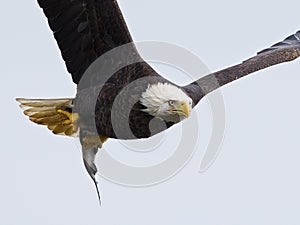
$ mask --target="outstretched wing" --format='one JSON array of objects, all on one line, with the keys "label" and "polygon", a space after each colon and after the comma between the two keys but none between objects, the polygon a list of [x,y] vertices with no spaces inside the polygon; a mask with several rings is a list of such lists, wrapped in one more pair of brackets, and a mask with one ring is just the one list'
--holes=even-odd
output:
[{"label": "outstretched wing", "polygon": [[290,36],[284,40],[274,45],[269,48],[259,52],[257,55],[239,64],[208,75],[182,88],[191,96],[195,104],[196,104],[207,94],[229,83],[245,76],[274,65],[294,60],[300,56],[300,30],[295,34]]},{"label": "outstretched wing", "polygon": [[[227,84],[252,73],[259,70],[281,63],[288,62],[294,60],[300,56],[300,30],[295,34],[290,36],[284,40],[260,52],[255,56],[239,64],[208,75],[182,88],[191,96],[195,104],[196,104],[207,94]],[[213,151],[208,151],[204,156],[201,162],[200,169],[202,171],[206,170],[211,164],[215,159],[219,152],[219,149],[213,149]]]},{"label": "outstretched wing", "polygon": [[300,31],[298,31],[298,32],[292,35],[291,35],[282,41],[278,43],[275,44],[269,48],[263,50],[258,53],[258,55],[264,53],[280,49],[283,49],[291,47],[300,47]]},{"label": "outstretched wing", "polygon": [[67,69],[71,73],[74,83],[78,84],[85,71],[93,61],[106,52],[116,47],[133,42],[116,0],[38,0],[39,5],[43,10],[48,20],[49,25],[54,34],[56,40],[61,51],[62,56],[66,64]]}]

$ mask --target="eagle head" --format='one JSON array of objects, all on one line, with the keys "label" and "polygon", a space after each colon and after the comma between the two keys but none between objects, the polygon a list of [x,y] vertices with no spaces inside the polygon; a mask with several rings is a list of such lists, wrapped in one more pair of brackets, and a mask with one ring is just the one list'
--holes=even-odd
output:
[{"label": "eagle head", "polygon": [[159,118],[168,122],[175,122],[175,123],[179,122],[183,119],[189,117],[192,107],[193,102],[191,98],[180,88],[172,84],[168,83],[158,83],[149,85],[147,89],[142,94],[140,101],[141,104],[146,107],[143,111],[157,118]]}]

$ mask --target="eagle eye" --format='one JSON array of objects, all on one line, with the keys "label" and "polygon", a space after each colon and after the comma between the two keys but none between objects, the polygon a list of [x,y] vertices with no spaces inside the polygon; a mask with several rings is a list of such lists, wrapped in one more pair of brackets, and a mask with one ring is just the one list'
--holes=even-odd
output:
[{"label": "eagle eye", "polygon": [[169,100],[168,102],[170,106],[174,106],[174,102],[176,101],[173,100]]}]

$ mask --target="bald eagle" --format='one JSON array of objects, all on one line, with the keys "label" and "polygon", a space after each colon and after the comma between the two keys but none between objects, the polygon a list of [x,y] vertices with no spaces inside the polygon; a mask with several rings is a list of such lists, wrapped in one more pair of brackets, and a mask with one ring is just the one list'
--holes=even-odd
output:
[{"label": "bald eagle", "polygon": [[255,56],[236,65],[208,75],[185,86],[179,86],[161,76],[140,56],[134,44],[116,0],[38,0],[38,4],[42,8],[59,47],[68,71],[77,87],[77,93],[74,99],[30,99],[18,98],[17,100],[27,116],[35,123],[45,125],[55,134],[70,136],[79,136],[82,147],[83,162],[88,173],[96,185],[99,201],[100,197],[95,177],[97,170],[94,162],[96,153],[109,138],[122,139],[134,139],[147,138],[163,131],[186,118],[190,115],[192,109],[204,96],[220,87],[254,72],[281,63],[291,61],[299,57],[300,53],[300,31],[267,49],[260,52]]}]

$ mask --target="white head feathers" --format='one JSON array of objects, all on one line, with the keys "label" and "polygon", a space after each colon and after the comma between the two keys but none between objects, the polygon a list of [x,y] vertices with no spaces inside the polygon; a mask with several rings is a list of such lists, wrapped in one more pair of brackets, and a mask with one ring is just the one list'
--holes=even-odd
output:
[{"label": "white head feathers", "polygon": [[145,106],[147,108],[142,111],[146,112],[155,117],[160,118],[167,121],[173,121],[172,117],[175,115],[171,115],[168,110],[169,108],[169,101],[176,101],[185,102],[190,105],[191,108],[192,104],[192,100],[186,93],[176,86],[169,83],[158,83],[156,84],[149,85],[145,92],[143,93],[140,99],[141,104]]}]

